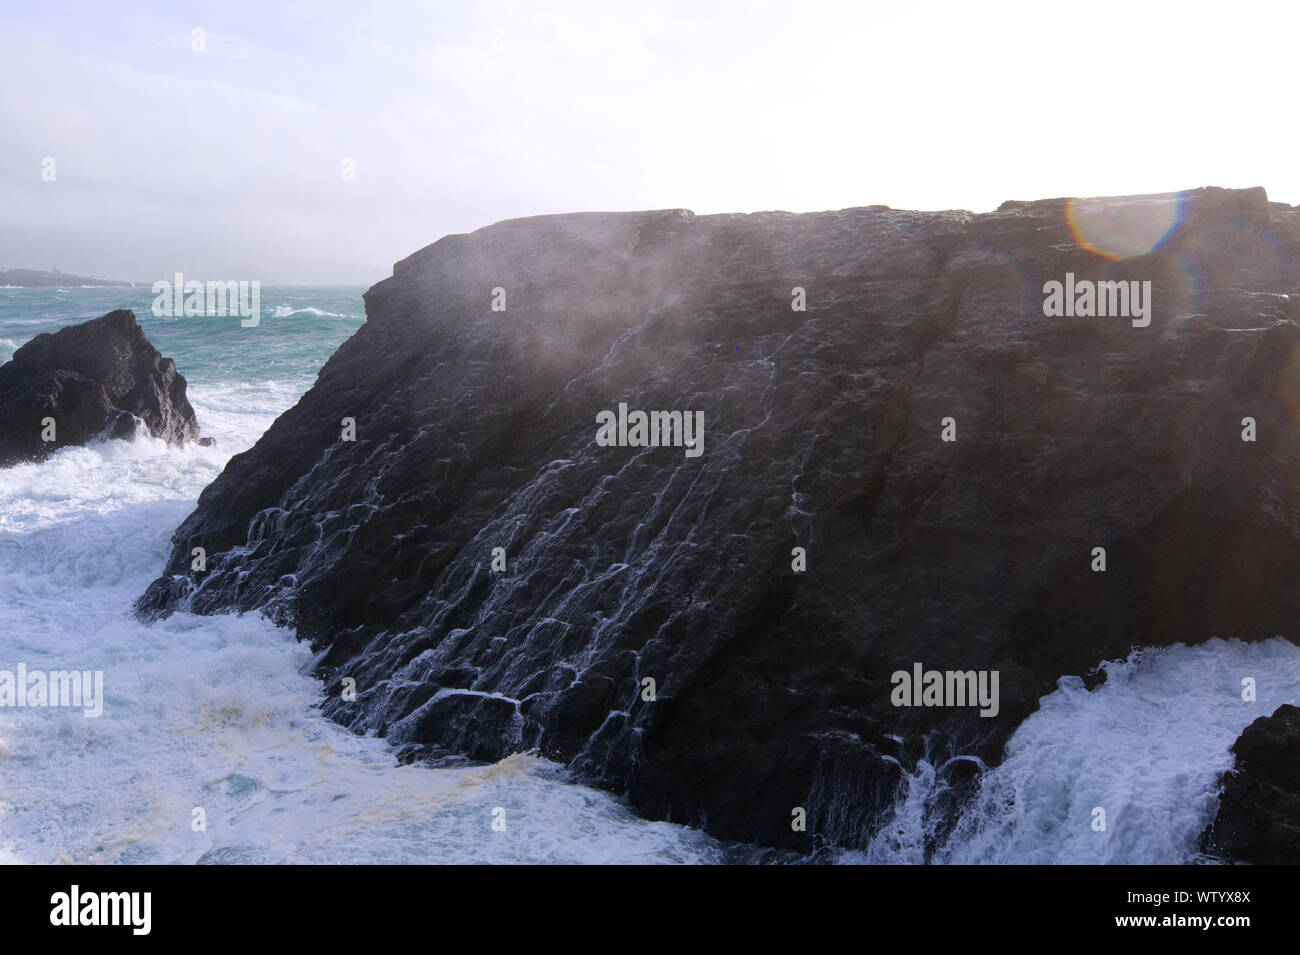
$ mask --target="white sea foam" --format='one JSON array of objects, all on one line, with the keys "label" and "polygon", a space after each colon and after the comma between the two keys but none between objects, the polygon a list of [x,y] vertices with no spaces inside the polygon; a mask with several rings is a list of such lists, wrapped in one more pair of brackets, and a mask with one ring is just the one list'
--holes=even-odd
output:
[{"label": "white sea foam", "polygon": [[[1216,639],[1197,646],[1178,645],[1141,651],[1127,660],[1106,664],[1107,681],[1089,693],[1079,677],[1065,677],[1009,740],[1004,760],[981,778],[979,793],[931,861],[953,863],[1171,864],[1198,861],[1198,838],[1217,812],[1219,778],[1235,764],[1229,748],[1248,724],[1283,704],[1300,702],[1300,647],[1280,638],[1250,644]],[[944,783],[932,764],[923,761],[905,779],[892,813],[866,853],[850,855],[845,861],[924,862],[926,842],[934,838],[937,819],[931,810]],[[1257,701],[1242,701],[1242,679],[1256,679]],[[1096,808],[1105,810],[1105,831],[1093,830]]]},{"label": "white sea foam", "polygon": [[308,314],[320,317],[349,317],[338,313],[325,311],[315,307],[297,307],[285,304],[276,306],[272,317],[277,318],[283,318],[298,314]]}]

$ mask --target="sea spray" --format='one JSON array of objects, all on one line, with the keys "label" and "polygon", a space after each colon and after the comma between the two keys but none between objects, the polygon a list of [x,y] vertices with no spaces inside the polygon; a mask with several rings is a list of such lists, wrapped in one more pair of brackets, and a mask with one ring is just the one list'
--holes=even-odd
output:
[{"label": "sea spray", "polygon": [[[1105,663],[1106,681],[1090,692],[1078,676],[1066,676],[1008,741],[1004,760],[981,776],[975,792],[954,822],[934,810],[948,784],[925,759],[905,774],[896,799],[867,852],[849,854],[845,861],[1046,864],[1178,864],[1199,861],[1198,839],[1217,811],[1219,778],[1235,764],[1229,748],[1248,724],[1285,702],[1300,700],[1300,647],[1282,638],[1252,643],[1215,639],[1196,646],[1177,645],[1137,652],[1127,660]],[[1243,700],[1243,680],[1256,680],[1258,699]],[[939,840],[935,834],[951,823],[951,833]]]}]

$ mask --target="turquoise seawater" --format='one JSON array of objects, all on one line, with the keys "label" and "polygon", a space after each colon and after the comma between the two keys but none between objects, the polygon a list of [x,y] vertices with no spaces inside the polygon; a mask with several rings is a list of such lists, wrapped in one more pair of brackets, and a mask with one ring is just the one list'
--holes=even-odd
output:
[{"label": "turquoise seawater", "polygon": [[262,287],[261,292],[261,322],[246,329],[238,317],[156,317],[151,310],[155,297],[149,287],[130,288],[0,289],[0,363],[8,360],[16,348],[38,334],[92,319],[118,308],[132,309],[153,345],[175,361],[191,386],[203,391],[243,394],[254,401],[268,381],[304,391],[328,356],[364,322],[363,287]]}]

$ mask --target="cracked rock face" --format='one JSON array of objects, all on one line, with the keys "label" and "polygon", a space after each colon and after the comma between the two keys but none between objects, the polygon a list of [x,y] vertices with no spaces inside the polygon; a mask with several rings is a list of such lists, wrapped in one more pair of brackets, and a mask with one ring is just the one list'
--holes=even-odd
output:
[{"label": "cracked rock face", "polygon": [[[775,846],[864,845],[897,787],[899,752],[968,753],[996,763],[1003,742],[1057,680],[1144,645],[1289,634],[1300,614],[1300,449],[1295,422],[1300,403],[1300,214],[1256,191],[1203,191],[1096,205],[1084,225],[1063,200],[1007,204],[992,214],[899,212],[877,207],[823,213],[696,216],[683,210],[537,217],[447,237],[408,258],[366,295],[368,322],[328,361],[313,389],[211,485],[175,536],[172,562],[139,602],[141,614],[263,609],[319,648],[329,714],[357,730],[383,734],[409,756],[495,758],[532,747],[628,798],[641,813]],[[997,716],[969,707],[894,707],[891,675],[919,663],[927,669],[1000,672]],[[1118,317],[1045,317],[1043,285],[1073,280],[1151,283],[1149,325]],[[704,412],[703,451],[598,444],[597,417],[627,410]],[[1107,235],[1143,236],[1153,250],[1105,258]],[[210,554],[206,573],[190,573],[189,551],[200,545]],[[791,828],[794,807],[807,810],[807,832]]]},{"label": "cracked rock face", "polygon": [[[199,438],[199,427],[186,394],[186,382],[171,359],[161,355],[148,340],[131,310],[117,310],[94,320],[38,336],[14,353],[12,360],[0,366],[0,467],[24,461],[41,460],[61,447],[84,444],[94,438],[134,438],[138,429],[175,445]],[[53,440],[45,440],[51,419],[53,423]]]}]

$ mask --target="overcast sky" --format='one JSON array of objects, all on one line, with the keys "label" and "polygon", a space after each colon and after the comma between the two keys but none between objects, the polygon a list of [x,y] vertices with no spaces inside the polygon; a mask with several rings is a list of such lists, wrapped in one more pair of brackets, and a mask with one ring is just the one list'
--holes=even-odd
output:
[{"label": "overcast sky", "polygon": [[[1300,204],[1294,64],[1300,5],[1281,3],[1090,3],[748,2],[350,2],[86,3],[5,4],[0,11],[0,267],[32,267],[150,281],[181,270],[192,278],[290,283],[370,284],[390,274],[392,263],[442,236],[514,217],[566,211],[686,207],[701,213],[779,209],[807,211],[883,203],[899,208],[990,210],[1006,199],[1158,192],[1208,185],[1266,187],[1274,200]],[[342,179],[344,158],[355,159],[355,182]],[[54,182],[42,180],[45,157],[54,158]],[[206,50],[194,50],[196,28],[205,31]]]}]

